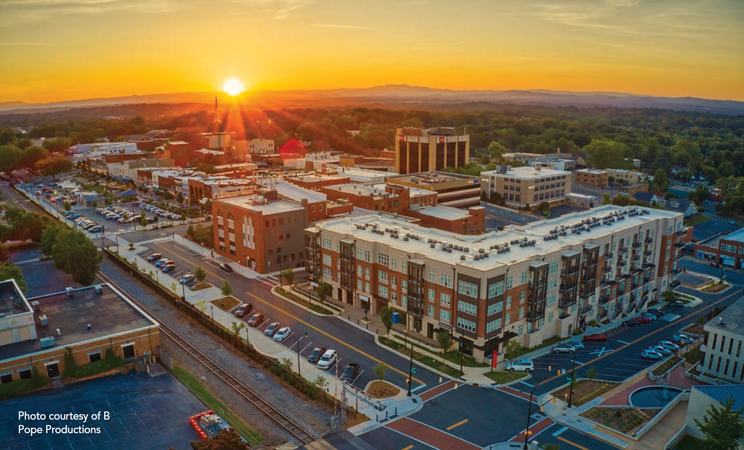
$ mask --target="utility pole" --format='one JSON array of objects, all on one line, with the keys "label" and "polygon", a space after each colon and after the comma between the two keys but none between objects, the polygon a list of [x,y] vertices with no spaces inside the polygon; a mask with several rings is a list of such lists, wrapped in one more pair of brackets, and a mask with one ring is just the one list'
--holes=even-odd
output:
[{"label": "utility pole", "polygon": [[575,370],[576,356],[576,352],[574,352],[573,355],[572,363],[572,367],[570,383],[570,388],[568,402],[567,407],[570,408],[572,407],[572,397],[575,378]]},{"label": "utility pole", "polygon": [[532,389],[530,393],[530,397],[528,403],[527,424],[525,432],[524,442],[523,449],[526,450],[528,449],[530,431],[531,419],[531,408],[533,395],[536,384]]},{"label": "utility pole", "polygon": [[412,396],[411,388],[412,384],[412,380],[413,366],[412,362],[413,352],[413,343],[411,346],[410,355],[409,366],[408,385],[408,389],[407,396],[410,397]]}]

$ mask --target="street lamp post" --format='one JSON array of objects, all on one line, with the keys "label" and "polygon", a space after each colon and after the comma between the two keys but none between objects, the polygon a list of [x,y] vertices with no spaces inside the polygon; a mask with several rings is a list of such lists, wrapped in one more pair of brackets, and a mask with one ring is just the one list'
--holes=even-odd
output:
[{"label": "street lamp post", "polygon": [[104,248],[104,242],[105,226],[102,226],[101,233],[101,237],[100,235],[101,241],[101,249],[103,252]]},{"label": "street lamp post", "polygon": [[117,254],[119,253],[119,249],[118,236],[119,235],[115,234],[116,246],[116,250]]},{"label": "street lamp post", "polygon": [[214,308],[212,304],[211,306],[211,315],[212,321],[214,321],[213,312],[213,308]]},{"label": "street lamp post", "polygon": [[408,383],[408,389],[407,396],[410,397],[412,396],[411,388],[412,386],[412,371],[413,367],[412,363],[413,351],[413,345],[411,345],[410,354],[409,366]]},{"label": "street lamp post", "polygon": [[575,370],[576,356],[576,352],[574,352],[573,355],[572,363],[572,367],[570,383],[570,388],[568,402],[567,407],[570,408],[572,407],[572,397],[575,378]]},{"label": "street lamp post", "polygon": [[[183,283],[183,277],[181,281],[182,287],[182,299],[185,303],[186,300],[185,291],[185,283]],[[212,317],[213,315],[213,305],[212,307]]]},{"label": "street lamp post", "polygon": [[527,450],[529,442],[530,429],[531,421],[531,409],[532,401],[534,390],[537,385],[536,383],[531,390],[529,399],[528,403],[527,424],[525,432],[524,442],[523,449]]},{"label": "street lamp post", "polygon": [[296,344],[297,348],[297,355],[298,367],[297,365],[298,371],[298,375],[301,377],[300,355],[300,349],[299,344],[300,340],[304,337],[304,338],[308,337],[308,336],[307,332],[305,332],[303,337],[299,338]]}]

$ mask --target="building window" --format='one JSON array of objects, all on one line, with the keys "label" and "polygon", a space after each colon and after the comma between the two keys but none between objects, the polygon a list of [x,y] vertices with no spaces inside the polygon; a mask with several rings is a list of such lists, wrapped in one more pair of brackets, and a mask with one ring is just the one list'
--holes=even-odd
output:
[{"label": "building window", "polygon": [[511,306],[511,296],[507,296],[506,301],[506,306],[505,304],[506,309],[509,309]]},{"label": "building window", "polygon": [[401,305],[402,307],[406,307],[407,305],[407,297],[406,295],[402,295],[401,300]]},{"label": "building window", "polygon": [[365,268],[364,270],[365,274],[365,279],[369,280],[370,278],[370,270],[369,268]]},{"label": "building window", "polygon": [[378,286],[378,294],[383,297],[386,298],[388,297],[388,288],[385,286]]},{"label": "building window", "polygon": [[359,264],[357,267],[357,275],[361,277],[362,275],[362,268]]},{"label": "building window", "polygon": [[392,277],[391,282],[392,287],[395,288],[397,285],[397,279],[396,277]]},{"label": "building window", "polygon": [[519,309],[519,318],[520,320],[524,318],[524,307],[523,307]]},{"label": "building window", "polygon": [[364,254],[364,261],[367,262],[371,262],[371,255],[370,251],[366,251],[365,249]]},{"label": "building window", "polygon": [[380,253],[378,253],[377,262],[382,265],[386,267],[390,266],[389,265],[389,255]]},{"label": "building window", "polygon": [[440,321],[445,323],[449,323],[450,321],[450,312],[445,310],[440,310]]},{"label": "building window", "polygon": [[407,261],[403,261],[401,264],[401,272],[406,273],[407,273]]},{"label": "building window", "polygon": [[407,280],[401,280],[401,287],[403,290],[407,290]]},{"label": "building window", "polygon": [[510,313],[506,313],[505,318],[505,325],[509,325],[510,323]]},{"label": "building window", "polygon": [[526,271],[522,273],[521,278],[521,284],[523,284],[527,283],[527,275],[528,275],[527,271]]},{"label": "building window", "polygon": [[362,289],[362,282],[361,280],[357,280],[357,290],[361,291]]},{"label": "building window", "polygon": [[477,315],[477,306],[472,304],[467,303],[462,301],[458,301],[458,311],[473,315]]},{"label": "building window", "polygon": [[396,270],[397,272],[397,259],[391,259],[390,264],[391,264],[390,267],[392,270]]},{"label": "building window", "polygon": [[384,271],[380,270],[378,272],[378,278],[380,282],[387,283],[388,281],[388,273]]},{"label": "building window", "polygon": [[366,282],[365,283],[365,291],[366,293],[370,293],[370,283]]},{"label": "building window", "polygon": [[430,302],[433,302],[435,298],[435,290],[433,289],[428,289],[428,298]]},{"label": "building window", "polygon": [[490,299],[496,297],[494,296],[502,295],[504,292],[504,283],[505,282],[501,281],[496,283],[489,286],[488,291],[488,298]]},{"label": "building window", "polygon": [[332,273],[331,269],[327,267],[323,267],[323,276],[327,278],[332,278]]},{"label": "building window", "polygon": [[428,273],[428,281],[432,283],[436,282],[435,281],[435,271],[433,270],[429,270]]},{"label": "building window", "polygon": [[460,280],[458,283],[458,292],[465,295],[476,298],[478,297],[478,289],[477,285]]},{"label": "building window", "polygon": [[520,294],[520,304],[524,303],[525,301],[525,291],[522,291]]},{"label": "building window", "polygon": [[32,369],[28,368],[26,369],[22,369],[18,370],[18,373],[19,379],[28,379],[32,378]]},{"label": "building window", "polygon": [[449,294],[441,293],[440,294],[440,301],[442,306],[448,307],[450,306],[451,298]]},{"label": "building window", "polygon": [[503,302],[498,302],[488,306],[487,313],[488,317],[502,311],[503,309]]},{"label": "building window", "polygon": [[88,353],[89,362],[94,362],[99,361],[103,358],[101,356],[101,352],[99,349],[99,351]]},{"label": "building window", "polygon": [[322,247],[326,249],[331,250],[332,248],[332,243],[330,239],[325,237],[323,238],[322,239]]},{"label": "building window", "polygon": [[476,325],[474,322],[458,317],[457,320],[457,327],[461,329],[467,331],[472,332],[474,333],[476,329]]},{"label": "building window", "polygon": [[4,384],[12,382],[13,380],[12,372],[8,372],[0,375],[0,384]]},{"label": "building window", "polygon": [[332,266],[332,258],[330,255],[324,254],[323,257],[323,264],[328,266]]},{"label": "building window", "polygon": [[511,289],[513,285],[513,277],[509,276],[506,280],[506,289]]},{"label": "building window", "polygon": [[554,313],[552,312],[550,312],[548,316],[548,323],[552,323],[554,317]]},{"label": "building window", "polygon": [[428,316],[433,318],[434,316],[434,306],[430,305],[428,307]]},{"label": "building window", "polygon": [[501,327],[502,320],[503,319],[499,318],[495,320],[487,323],[486,332],[489,333],[500,329]]},{"label": "building window", "polygon": [[442,273],[440,279],[441,277],[441,285],[445,287],[452,287],[452,276],[444,273]]},{"label": "building window", "polygon": [[397,293],[395,292],[391,292],[391,302],[393,305],[397,304]]}]

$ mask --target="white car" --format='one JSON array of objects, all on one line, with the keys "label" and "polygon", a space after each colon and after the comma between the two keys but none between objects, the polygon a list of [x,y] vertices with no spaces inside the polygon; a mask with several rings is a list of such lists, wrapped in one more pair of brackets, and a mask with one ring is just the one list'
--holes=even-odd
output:
[{"label": "white car", "polygon": [[506,361],[506,369],[513,372],[530,372],[534,370],[534,365],[532,361],[527,359],[518,359],[514,361]]},{"label": "white car", "polygon": [[646,349],[642,351],[641,356],[642,358],[647,359],[655,360],[662,359],[663,355],[657,352],[650,349]]},{"label": "white car", "polygon": [[644,313],[639,317],[642,317],[650,319],[652,321],[657,320],[658,318],[655,314],[649,313]]},{"label": "white car", "polygon": [[287,338],[291,333],[291,328],[287,327],[283,327],[273,336],[273,340],[279,342],[281,342]]},{"label": "white car", "polygon": [[572,341],[567,344],[573,346],[576,350],[583,349],[584,347],[583,343],[580,341]]},{"label": "white car", "polygon": [[673,335],[673,340],[677,342],[682,342],[686,344],[689,343],[695,342],[695,339],[687,335],[680,333],[676,333],[678,334]]},{"label": "white car", "polygon": [[660,344],[659,345],[664,347],[673,352],[679,350],[679,346],[672,342],[668,341],[662,341],[658,343]]},{"label": "white car", "polygon": [[319,369],[326,370],[330,369],[337,361],[338,358],[336,350],[327,350],[323,355],[318,362],[317,366]]},{"label": "white car", "polygon": [[667,348],[660,345],[655,345],[657,346],[652,346],[647,349],[647,350],[655,352],[660,354],[663,356],[669,355],[671,354],[671,350],[667,349]]}]

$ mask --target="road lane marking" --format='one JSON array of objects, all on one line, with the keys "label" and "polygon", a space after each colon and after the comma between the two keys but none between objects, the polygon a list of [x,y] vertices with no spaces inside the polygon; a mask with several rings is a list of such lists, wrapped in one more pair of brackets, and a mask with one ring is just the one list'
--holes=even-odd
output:
[{"label": "road lane marking", "polygon": [[533,385],[523,381],[521,383],[530,387],[534,387]]},{"label": "road lane marking", "polygon": [[[353,350],[379,364],[384,362],[337,338],[307,322],[299,318],[279,307],[251,293],[246,291],[247,294],[266,305],[279,311],[285,314],[298,322],[303,324],[320,333]],[[179,258],[196,267],[194,263],[177,254],[173,251],[159,244],[154,244],[171,253],[174,253],[175,257]],[[227,281],[227,280],[206,269],[203,269],[209,274],[222,281]],[[389,365],[390,369],[408,378],[408,374]],[[421,384],[425,384],[424,382],[412,376],[413,380]]]},{"label": "road lane marking", "polygon": [[568,427],[564,427],[553,433],[553,436],[557,437],[558,436],[562,433],[568,429]]},{"label": "road lane marking", "polygon": [[582,450],[589,450],[588,448],[584,447],[567,440],[567,439],[557,436],[556,438],[566,443]]},{"label": "road lane marking", "polygon": [[425,385],[427,384],[423,384],[418,386],[417,387],[412,389],[412,392],[415,392],[427,386]]},{"label": "road lane marking", "polygon": [[453,429],[468,422],[469,420],[467,419],[465,419],[461,421],[446,428],[448,431]]},{"label": "road lane marking", "polygon": [[410,450],[414,447],[413,445],[409,445],[409,446],[402,449],[403,450]]},{"label": "road lane marking", "polygon": [[617,342],[627,345],[630,343],[625,341],[619,340],[617,340]]}]

